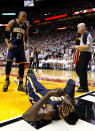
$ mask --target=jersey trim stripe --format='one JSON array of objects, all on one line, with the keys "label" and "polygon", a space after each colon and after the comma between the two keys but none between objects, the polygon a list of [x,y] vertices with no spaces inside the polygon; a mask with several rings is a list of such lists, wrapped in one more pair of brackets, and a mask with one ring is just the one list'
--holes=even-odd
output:
[{"label": "jersey trim stripe", "polygon": [[43,97],[40,93],[37,93],[32,81],[31,78],[30,78],[27,76],[28,79],[31,84],[32,87],[36,95],[37,94],[40,98],[44,98]]}]

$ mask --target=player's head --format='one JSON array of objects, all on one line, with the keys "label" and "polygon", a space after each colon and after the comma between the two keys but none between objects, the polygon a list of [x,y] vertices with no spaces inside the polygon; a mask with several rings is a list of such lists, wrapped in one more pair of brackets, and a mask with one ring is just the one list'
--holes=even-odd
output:
[{"label": "player's head", "polygon": [[71,125],[75,125],[78,120],[78,114],[76,112],[72,112],[66,117],[64,117],[64,119],[67,123]]},{"label": "player's head", "polygon": [[18,15],[18,18],[20,23],[24,23],[26,20],[27,15],[25,11],[20,11]]},{"label": "player's head", "polygon": [[77,25],[78,33],[82,34],[86,31],[86,27],[85,23],[80,23]]},{"label": "player's head", "polygon": [[60,117],[65,120],[68,124],[73,125],[75,125],[78,120],[78,116],[74,109],[73,110],[71,106],[67,104],[67,105],[63,103],[60,105],[60,111],[59,109]]},{"label": "player's head", "polygon": [[64,90],[66,95],[65,96],[65,100],[64,98],[61,104],[60,103],[59,111],[60,117],[64,119],[68,124],[72,124],[73,125],[77,122],[78,118],[76,113],[75,112],[74,106],[75,104],[74,98],[75,90],[75,84],[74,80],[70,79],[69,79]]}]

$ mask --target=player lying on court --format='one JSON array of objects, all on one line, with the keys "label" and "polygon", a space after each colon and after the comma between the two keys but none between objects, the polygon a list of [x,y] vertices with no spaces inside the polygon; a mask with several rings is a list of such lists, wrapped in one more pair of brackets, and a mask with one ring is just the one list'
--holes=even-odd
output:
[{"label": "player lying on court", "polygon": [[28,71],[27,80],[27,84],[29,99],[30,101],[33,105],[23,114],[23,118],[30,123],[31,123],[31,125],[38,129],[39,128],[46,125],[52,121],[52,120],[56,120],[63,119],[69,124],[73,125],[77,122],[78,118],[74,108],[75,104],[74,97],[75,86],[75,82],[71,79],[68,81],[66,86],[63,90],[62,88],[51,90],[46,89],[42,84],[38,82],[33,72],[34,71]]}]

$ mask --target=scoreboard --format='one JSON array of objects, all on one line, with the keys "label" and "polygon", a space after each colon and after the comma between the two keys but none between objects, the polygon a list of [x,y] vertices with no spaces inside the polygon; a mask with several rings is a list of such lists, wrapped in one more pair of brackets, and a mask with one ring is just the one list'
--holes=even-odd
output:
[{"label": "scoreboard", "polygon": [[33,7],[34,5],[34,0],[24,0],[24,7]]}]

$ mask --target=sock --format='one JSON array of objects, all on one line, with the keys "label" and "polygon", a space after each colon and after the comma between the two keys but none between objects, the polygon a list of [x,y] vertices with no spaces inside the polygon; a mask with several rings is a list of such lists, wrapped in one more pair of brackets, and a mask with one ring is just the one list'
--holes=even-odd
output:
[{"label": "sock", "polygon": [[19,85],[23,84],[23,81],[19,81]]},{"label": "sock", "polygon": [[17,76],[17,79],[19,79],[19,76]]}]

